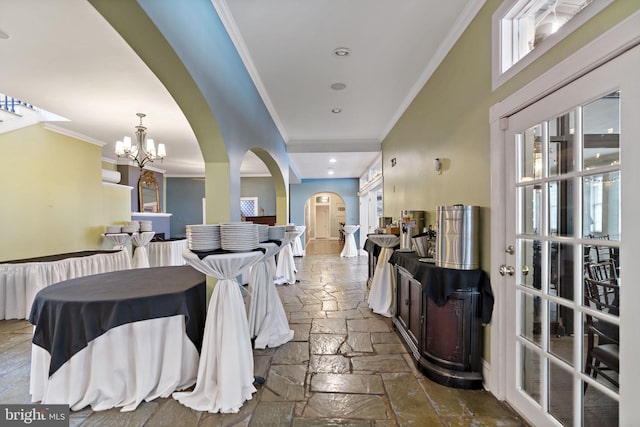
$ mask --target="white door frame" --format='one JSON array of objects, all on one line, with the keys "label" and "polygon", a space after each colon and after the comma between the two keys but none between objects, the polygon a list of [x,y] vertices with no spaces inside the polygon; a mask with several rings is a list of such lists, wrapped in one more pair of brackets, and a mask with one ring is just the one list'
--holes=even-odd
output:
[{"label": "white door frame", "polygon": [[[505,281],[498,273],[499,266],[505,263],[507,256],[505,249],[506,237],[504,205],[505,201],[505,158],[504,153],[506,118],[619,55],[631,47],[640,43],[640,12],[636,12],[622,22],[564,60],[501,102],[490,108],[491,160],[491,258],[491,269],[490,273],[495,300],[495,306],[491,328],[490,349],[490,365],[485,366],[485,386],[498,398],[502,400],[506,399],[506,351],[507,341],[505,319],[507,301],[505,297]],[[636,384],[640,383],[640,369],[634,360],[626,361],[624,353],[621,353],[621,369],[625,373],[620,382],[620,425],[633,425],[638,416],[634,408]],[[630,300],[627,312],[624,307],[625,297],[621,311],[625,312],[626,321],[634,324],[632,317],[640,318],[638,311],[633,309]],[[633,332],[626,328],[621,328],[621,340],[629,343],[634,342]],[[633,265],[634,261],[630,248],[621,252],[622,261]],[[637,178],[633,176],[623,177],[623,182],[638,182]],[[623,201],[628,190],[623,190],[621,196]],[[634,171],[629,173],[640,174]]]}]

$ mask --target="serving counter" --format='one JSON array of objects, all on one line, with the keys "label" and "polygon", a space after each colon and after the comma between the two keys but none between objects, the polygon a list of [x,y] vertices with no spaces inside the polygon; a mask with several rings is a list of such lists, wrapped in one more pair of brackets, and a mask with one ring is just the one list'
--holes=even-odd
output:
[{"label": "serving counter", "polygon": [[482,388],[482,325],[490,322],[494,301],[488,277],[482,269],[461,270],[436,267],[434,263],[422,262],[416,252],[394,252],[388,262],[395,266],[396,274],[396,307],[393,323],[402,339],[413,355],[419,369],[428,377],[441,384],[458,388],[477,389]]}]

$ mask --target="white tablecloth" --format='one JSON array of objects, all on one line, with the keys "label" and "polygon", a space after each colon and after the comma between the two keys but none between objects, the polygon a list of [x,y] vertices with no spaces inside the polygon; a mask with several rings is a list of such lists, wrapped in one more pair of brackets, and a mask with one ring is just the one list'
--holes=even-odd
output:
[{"label": "white tablecloth", "polygon": [[114,250],[120,249],[124,249],[131,239],[133,237],[127,233],[118,233],[116,234],[102,234],[103,238],[111,243],[112,243]]},{"label": "white tablecloth", "polygon": [[294,332],[290,329],[285,311],[274,284],[273,275],[273,264],[269,261],[283,248],[273,243],[264,243],[259,245],[266,250],[263,258],[251,268],[249,283],[250,298],[248,312],[249,333],[251,337],[255,337],[254,347],[260,349],[277,347],[293,339]]},{"label": "white tablecloth", "polygon": [[299,256],[303,256],[305,255],[305,251],[303,246],[301,240],[300,236],[305,233],[306,227],[304,226],[296,226],[296,231],[300,232],[299,233],[293,240],[292,245],[292,252],[294,257]]},{"label": "white tablecloth", "polygon": [[29,317],[33,300],[37,292],[45,287],[57,282],[89,275],[127,269],[131,269],[131,258],[127,249],[117,252],[97,254],[83,257],[71,257],[56,261],[48,262],[36,262],[9,264],[0,264],[0,319],[25,319]]},{"label": "white tablecloth", "polygon": [[182,253],[187,249],[187,239],[180,239],[182,240],[177,240],[153,242],[148,243],[147,247],[150,267],[170,266],[176,266],[185,265],[185,260]]},{"label": "white tablecloth", "polygon": [[150,266],[149,257],[148,252],[146,247],[155,235],[155,232],[141,232],[139,233],[134,233],[132,236],[132,242],[136,247],[134,251],[132,263],[132,268],[149,268]]},{"label": "white tablecloth", "polygon": [[369,306],[374,312],[387,317],[391,317],[393,313],[393,307],[395,283],[395,277],[392,265],[388,262],[393,252],[393,247],[400,243],[400,237],[393,235],[370,235],[368,238],[382,248],[379,255],[371,285],[368,300]]},{"label": "white tablecloth", "polygon": [[33,402],[44,402],[48,404],[68,404],[72,410],[80,410],[89,405],[95,411],[119,407],[124,411],[133,411],[143,401],[150,401],[159,397],[167,397],[176,390],[182,390],[194,384],[197,372],[199,356],[196,347],[186,334],[184,316],[179,315],[129,323],[109,330],[103,335],[88,343],[87,347],[77,353],[49,377],[50,355],[44,348],[32,344],[30,391]]},{"label": "white tablecloth", "polygon": [[297,231],[287,231],[283,240],[282,249],[278,255],[276,267],[276,276],[275,283],[280,285],[285,284],[292,284],[296,282],[296,272],[295,263],[292,251],[291,243],[300,233]]},{"label": "white tablecloth", "polygon": [[345,244],[341,252],[340,257],[358,257],[358,252],[355,241],[354,234],[359,228],[359,225],[344,225],[343,228],[345,235]]},{"label": "white tablecloth", "polygon": [[201,259],[190,251],[185,251],[184,256],[187,263],[206,275],[219,279],[212,293],[207,314],[204,336],[195,388],[190,392],[176,392],[172,396],[184,405],[199,411],[237,413],[245,401],[250,399],[255,391],[253,356],[246,312],[240,287],[235,277],[262,259],[264,255],[261,251],[254,252],[213,255]]}]

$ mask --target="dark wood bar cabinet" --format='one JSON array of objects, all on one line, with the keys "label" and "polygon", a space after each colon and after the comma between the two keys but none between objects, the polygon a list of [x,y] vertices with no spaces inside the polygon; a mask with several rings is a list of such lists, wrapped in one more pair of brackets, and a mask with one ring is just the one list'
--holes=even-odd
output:
[{"label": "dark wood bar cabinet", "polygon": [[482,324],[490,321],[493,304],[493,297],[488,278],[483,270],[456,270],[437,267],[432,263],[422,263],[414,252],[395,252],[389,262],[394,264],[396,272],[396,311],[392,320],[398,333],[413,356],[417,366],[425,376],[443,385],[459,388],[470,389],[482,389]]}]

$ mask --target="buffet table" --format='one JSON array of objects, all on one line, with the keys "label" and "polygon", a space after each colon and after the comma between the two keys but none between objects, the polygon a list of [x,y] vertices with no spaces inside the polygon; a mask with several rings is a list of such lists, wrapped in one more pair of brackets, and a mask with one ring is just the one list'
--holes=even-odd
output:
[{"label": "buffet table", "polygon": [[169,266],[174,266],[185,265],[185,261],[182,253],[187,249],[187,239],[170,239],[172,240],[160,241],[151,241],[147,246],[150,267]]},{"label": "buffet table", "polygon": [[44,404],[68,404],[73,411],[89,406],[95,411],[121,406],[123,411],[134,410],[141,402],[169,396],[173,392],[190,386],[195,382],[206,312],[206,276],[187,266],[127,270],[100,274],[64,281],[45,288],[36,295],[29,320],[35,326],[33,338],[30,386],[32,401]]},{"label": "buffet table", "polygon": [[124,250],[109,251],[99,250],[94,250],[10,261],[0,262],[0,319],[25,319],[29,317],[33,300],[37,292],[54,283],[79,277],[131,268],[131,259],[128,251]]}]

